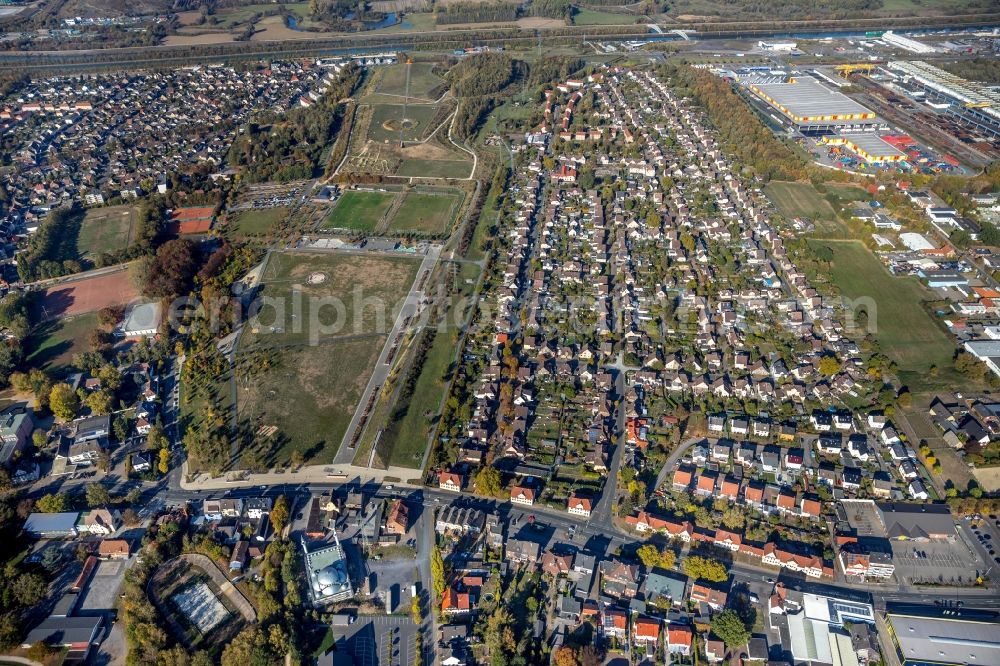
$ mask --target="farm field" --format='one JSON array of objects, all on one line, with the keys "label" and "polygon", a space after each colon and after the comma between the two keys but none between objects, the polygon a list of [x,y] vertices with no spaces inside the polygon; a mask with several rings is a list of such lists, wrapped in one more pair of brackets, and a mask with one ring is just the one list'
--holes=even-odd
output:
[{"label": "farm field", "polygon": [[628,25],[635,24],[637,20],[644,17],[628,14],[623,14],[576,8],[574,11],[572,20],[574,25]]},{"label": "farm field", "polygon": [[253,436],[247,438],[251,445],[241,450],[241,467],[269,467],[287,464],[296,450],[305,460],[320,464],[333,460],[386,340],[385,335],[362,335],[329,340],[319,345],[286,348],[267,353],[271,359],[265,372],[257,372],[251,377],[238,373],[237,380],[238,401],[237,412],[241,427]]},{"label": "farm field", "polygon": [[412,231],[426,233],[444,233],[450,228],[458,208],[461,203],[461,199],[450,193],[430,193],[408,192],[389,224],[388,231]]},{"label": "farm field", "polygon": [[124,249],[129,246],[137,219],[137,209],[130,205],[88,209],[85,214],[78,234],[77,247],[81,258],[93,261],[102,254]]},{"label": "farm field", "polygon": [[344,193],[334,207],[322,228],[328,229],[333,228],[339,228],[370,232],[374,231],[379,222],[391,206],[396,194],[391,192],[372,192],[351,190]]},{"label": "farm field", "polygon": [[87,335],[99,326],[96,313],[91,313],[57,319],[40,324],[32,333],[28,339],[27,345],[28,351],[26,360],[33,367],[38,367],[57,372],[70,364],[74,355],[88,350]]},{"label": "farm field", "polygon": [[229,215],[226,230],[237,238],[245,238],[249,236],[262,235],[266,234],[289,214],[290,210],[286,205],[273,208],[242,210],[233,212]]},{"label": "farm field", "polygon": [[[913,277],[893,277],[862,243],[851,241],[810,241],[815,245],[825,245],[833,251],[833,258],[829,273],[831,279],[844,297],[851,299],[868,298],[875,307],[874,311],[860,304],[855,309],[855,320],[862,309],[867,312],[869,328],[885,353],[898,364],[900,377],[914,392],[931,388],[938,384],[947,385],[949,381],[960,382],[953,374],[952,361],[955,345],[924,308],[921,301],[932,299],[933,295]],[[931,365],[940,369],[937,378],[929,375]]]},{"label": "farm field", "polygon": [[[286,252],[272,254],[262,276],[262,295],[267,303],[256,318],[249,322],[239,344],[241,351],[253,347],[277,347],[310,344],[340,336],[383,333],[390,329],[395,315],[414,281],[420,261],[410,257],[324,252]],[[295,302],[300,302],[300,312],[295,311]]]},{"label": "farm field", "polygon": [[[409,96],[413,98],[431,101],[438,98],[440,94],[433,94],[446,83],[444,79],[433,73],[434,63],[414,63],[409,65],[410,73]],[[406,86],[406,71],[407,65],[401,63],[389,67],[382,70],[382,77],[375,89],[378,94],[404,97],[407,91]]]}]

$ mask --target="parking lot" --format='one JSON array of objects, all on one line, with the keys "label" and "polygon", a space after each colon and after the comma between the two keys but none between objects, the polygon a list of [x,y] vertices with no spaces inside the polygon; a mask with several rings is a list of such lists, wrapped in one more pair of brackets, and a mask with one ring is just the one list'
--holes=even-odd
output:
[{"label": "parking lot", "polygon": [[981,562],[977,562],[962,539],[952,542],[943,541],[939,542],[893,541],[892,548],[897,580],[912,584],[922,583],[957,584],[967,584],[975,579],[978,572],[982,570]]},{"label": "parking lot", "polygon": [[358,666],[407,666],[416,662],[416,634],[417,628],[409,618],[396,616],[377,616],[371,617],[359,616],[355,622],[349,626],[344,634],[345,641]]},{"label": "parking lot", "polygon": [[80,609],[88,611],[102,611],[114,609],[125,572],[134,558],[128,561],[120,560],[101,561],[94,571],[92,577],[80,603]]}]

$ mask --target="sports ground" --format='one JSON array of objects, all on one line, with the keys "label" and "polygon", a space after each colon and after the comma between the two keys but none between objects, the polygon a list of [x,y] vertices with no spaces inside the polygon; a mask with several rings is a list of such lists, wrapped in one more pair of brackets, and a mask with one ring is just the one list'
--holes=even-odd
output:
[{"label": "sports ground", "polygon": [[386,187],[379,191],[351,190],[344,193],[333,209],[324,225],[324,229],[345,229],[367,233],[394,235],[410,233],[436,235],[447,233],[454,223],[464,199],[464,194],[460,189],[437,187],[420,187],[406,190],[396,187]]}]

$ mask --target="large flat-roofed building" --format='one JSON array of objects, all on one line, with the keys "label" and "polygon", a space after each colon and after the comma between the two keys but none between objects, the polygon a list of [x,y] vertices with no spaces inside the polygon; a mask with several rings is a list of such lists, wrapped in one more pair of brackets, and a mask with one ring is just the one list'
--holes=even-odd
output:
[{"label": "large flat-roofed building", "polygon": [[876,504],[879,518],[883,526],[886,538],[893,540],[915,540],[919,541],[940,540],[955,540],[956,530],[953,517],[948,506],[944,504],[926,504],[886,502]]},{"label": "large flat-roofed building", "polygon": [[768,83],[750,84],[749,88],[757,95],[780,112],[801,130],[833,129],[845,127],[861,127],[876,124],[876,116],[874,112],[844,95],[828,88],[811,78],[803,78],[781,83]]},{"label": "large flat-roofed building", "polygon": [[994,621],[986,621],[955,617],[926,617],[889,612],[886,616],[886,623],[901,666],[964,666],[968,664],[1000,664],[1000,625]]},{"label": "large flat-roofed building", "polygon": [[891,61],[887,65],[890,72],[900,77],[903,82],[924,92],[928,102],[939,102],[947,104],[947,112],[964,122],[994,136],[1000,136],[1000,90],[985,84],[968,80],[923,61]]},{"label": "large flat-roofed building", "polygon": [[1000,340],[976,340],[963,343],[966,351],[985,363],[992,372],[1000,377]]},{"label": "large flat-roofed building", "polygon": [[30,513],[24,525],[24,531],[36,538],[51,538],[70,537],[78,535],[77,524],[80,512],[63,512],[59,513]]},{"label": "large flat-roofed building", "polygon": [[866,161],[872,163],[900,162],[906,159],[906,154],[877,135],[870,133],[847,133],[829,137],[824,137],[823,142],[828,145],[842,145]]}]

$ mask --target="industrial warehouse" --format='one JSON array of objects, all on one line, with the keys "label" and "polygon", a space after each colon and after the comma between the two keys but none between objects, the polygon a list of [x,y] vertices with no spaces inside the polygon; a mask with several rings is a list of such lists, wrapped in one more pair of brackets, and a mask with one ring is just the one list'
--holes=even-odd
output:
[{"label": "industrial warehouse", "polygon": [[832,129],[862,129],[872,126],[877,122],[875,113],[841,93],[831,90],[812,78],[803,78],[781,83],[768,83],[750,84],[749,88],[758,96],[780,112],[804,134],[826,132]]},{"label": "industrial warehouse", "polygon": [[888,63],[888,72],[901,80],[903,90],[913,96],[923,98],[928,105],[945,109],[963,123],[973,126],[984,133],[995,137],[1000,135],[1000,92],[988,86],[967,80],[922,61],[895,61]]},{"label": "industrial warehouse", "polygon": [[985,619],[929,617],[905,614],[887,613],[886,624],[897,652],[897,657],[901,666],[922,666],[932,664],[936,666],[963,666],[969,664],[1000,664],[1000,624],[995,623],[995,618]]},{"label": "industrial warehouse", "polygon": [[834,146],[842,145],[866,161],[872,163],[900,162],[906,159],[907,155],[887,141],[879,136],[874,134],[850,133],[837,136],[825,137],[821,140],[822,144]]}]

